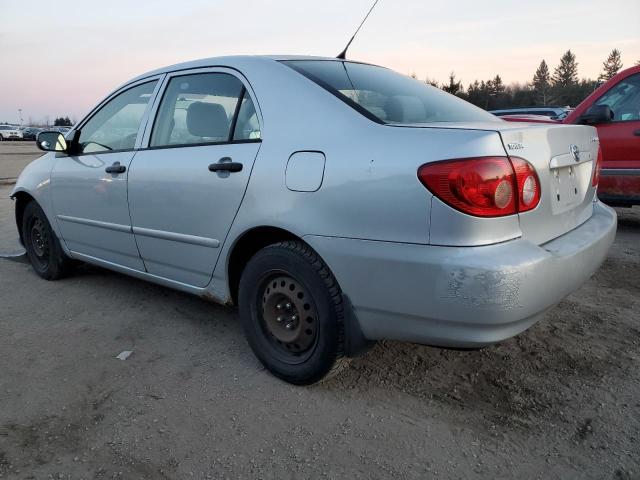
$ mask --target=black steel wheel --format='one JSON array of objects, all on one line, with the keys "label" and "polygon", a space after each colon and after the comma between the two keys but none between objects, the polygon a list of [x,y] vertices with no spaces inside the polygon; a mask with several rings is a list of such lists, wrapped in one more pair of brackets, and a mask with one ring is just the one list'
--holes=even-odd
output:
[{"label": "black steel wheel", "polygon": [[54,280],[65,276],[69,271],[71,260],[66,257],[55,234],[52,229],[41,207],[35,201],[31,201],[25,208],[22,221],[22,237],[28,257],[35,271],[43,278],[49,280]]},{"label": "black steel wheel", "polygon": [[325,264],[311,248],[301,242],[290,241],[271,245],[258,252],[247,264],[241,276],[239,291],[239,305],[242,323],[251,348],[267,369],[277,377],[294,384],[311,384],[336,373],[348,362],[344,355],[344,312],[342,294],[335,279]]},{"label": "black steel wheel", "polygon": [[289,274],[283,272],[270,275],[263,283],[260,289],[262,293],[261,320],[261,325],[265,333],[275,346],[282,351],[283,357],[297,363],[302,362],[315,345],[318,333],[318,314],[313,299],[302,283],[294,278]]}]

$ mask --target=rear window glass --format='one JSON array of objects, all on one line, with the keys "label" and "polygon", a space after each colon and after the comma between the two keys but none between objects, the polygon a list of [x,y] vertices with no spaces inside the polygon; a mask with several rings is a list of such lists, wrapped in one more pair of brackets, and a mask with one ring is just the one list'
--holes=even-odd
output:
[{"label": "rear window glass", "polygon": [[377,122],[391,124],[449,122],[501,121],[491,114],[463,100],[418,80],[397,73],[383,67],[357,63],[325,60],[298,60],[283,62],[327,90],[364,115]]}]

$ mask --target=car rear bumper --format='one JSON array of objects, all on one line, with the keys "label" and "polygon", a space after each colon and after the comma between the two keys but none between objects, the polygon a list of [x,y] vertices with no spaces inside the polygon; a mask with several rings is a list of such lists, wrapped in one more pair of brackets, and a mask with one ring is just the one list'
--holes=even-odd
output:
[{"label": "car rear bumper", "polygon": [[306,236],[305,240],[325,259],[352,304],[363,334],[369,340],[390,339],[442,346],[466,348],[488,345],[516,335],[538,321],[546,311],[584,283],[602,263],[615,237],[617,217],[612,209],[598,202],[590,219],[575,229],[545,244],[538,246],[522,238],[493,245],[477,247],[445,247],[314,236]]},{"label": "car rear bumper", "polygon": [[612,205],[640,205],[640,169],[605,169],[601,170],[601,175],[598,188],[598,197],[603,201]]}]

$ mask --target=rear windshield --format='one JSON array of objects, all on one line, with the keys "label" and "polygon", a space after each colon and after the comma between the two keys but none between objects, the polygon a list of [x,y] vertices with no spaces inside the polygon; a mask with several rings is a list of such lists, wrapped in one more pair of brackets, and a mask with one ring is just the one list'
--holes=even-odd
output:
[{"label": "rear windshield", "polygon": [[364,115],[377,122],[391,124],[450,122],[502,121],[491,114],[463,100],[418,80],[397,73],[382,67],[359,63],[324,60],[298,60],[282,62],[327,90]]}]

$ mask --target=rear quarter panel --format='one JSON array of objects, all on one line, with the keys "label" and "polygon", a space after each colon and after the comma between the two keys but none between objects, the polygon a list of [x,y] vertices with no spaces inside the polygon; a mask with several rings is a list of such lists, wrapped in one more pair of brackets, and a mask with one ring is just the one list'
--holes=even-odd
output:
[{"label": "rear quarter panel", "polygon": [[[306,78],[285,66],[272,61],[266,61],[260,70],[248,65],[240,70],[248,79],[256,95],[263,117],[261,149],[256,160],[243,202],[226,240],[214,276],[214,283],[226,286],[225,281],[229,254],[235,242],[245,232],[258,226],[273,226],[287,230],[300,237],[311,235],[421,244],[429,244],[432,194],[418,181],[417,172],[419,165],[432,161],[481,155],[505,155],[497,132],[459,130],[440,128],[404,128],[380,125],[366,118]],[[322,185],[316,192],[296,192],[286,188],[285,173],[288,159],[295,151],[317,151],[325,153],[326,161]]]}]

